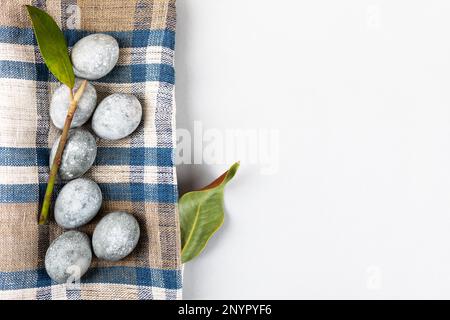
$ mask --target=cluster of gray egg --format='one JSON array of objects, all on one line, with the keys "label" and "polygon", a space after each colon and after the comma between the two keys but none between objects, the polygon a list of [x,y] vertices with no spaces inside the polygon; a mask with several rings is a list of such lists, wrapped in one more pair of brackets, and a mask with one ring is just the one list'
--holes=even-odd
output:
[{"label": "cluster of gray egg", "polygon": [[[130,254],[136,246],[140,235],[139,223],[131,214],[124,212],[112,212],[103,217],[95,228],[92,238],[92,247],[89,237],[84,233],[73,230],[90,222],[100,210],[102,203],[102,193],[97,183],[81,176],[87,172],[94,163],[97,152],[96,138],[86,129],[79,128],[91,119],[92,130],[100,139],[115,140],[125,138],[137,129],[142,117],[142,106],[134,95],[118,93],[107,96],[97,107],[97,93],[95,87],[88,82],[74,115],[69,134],[60,164],[59,175],[62,180],[69,181],[61,190],[55,202],[54,214],[56,222],[67,231],[53,241],[47,251],[45,258],[45,267],[49,276],[58,283],[64,283],[68,279],[77,280],[88,270],[92,259],[92,249],[98,258],[110,261],[118,261]],[[83,38],[73,46],[71,57],[76,77],[74,92],[81,86],[82,79],[97,80],[108,74],[115,66],[119,57],[119,45],[113,37],[105,34],[93,34]],[[54,93],[50,106],[50,117],[56,128],[63,129],[71,98],[70,89],[62,84]],[[50,156],[50,163],[52,163],[59,143],[59,137],[53,145]]]}]

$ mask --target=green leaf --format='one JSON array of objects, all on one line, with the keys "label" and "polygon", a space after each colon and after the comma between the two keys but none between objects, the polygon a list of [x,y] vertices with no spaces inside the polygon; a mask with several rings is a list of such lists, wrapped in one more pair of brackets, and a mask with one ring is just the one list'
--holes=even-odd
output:
[{"label": "green leaf", "polygon": [[69,55],[67,45],[63,33],[51,16],[44,11],[36,7],[27,5],[27,9],[32,22],[35,35],[43,58],[48,68],[58,80],[66,85],[70,88],[74,87],[75,78],[71,61]]},{"label": "green leaf", "polygon": [[224,220],[224,213],[223,202],[225,185],[234,177],[239,167],[239,163],[235,163],[230,169],[209,185],[201,190],[187,193],[182,196],[179,201],[179,208],[181,232],[182,251],[181,255],[183,263],[190,261],[201,253],[212,236],[221,226]]}]

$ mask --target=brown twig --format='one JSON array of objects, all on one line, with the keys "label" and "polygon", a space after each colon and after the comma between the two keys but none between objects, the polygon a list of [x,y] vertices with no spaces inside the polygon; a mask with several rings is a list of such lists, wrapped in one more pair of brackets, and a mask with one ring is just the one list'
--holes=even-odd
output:
[{"label": "brown twig", "polygon": [[74,96],[72,88],[70,91],[70,96],[71,100],[68,112],[65,121],[59,144],[52,164],[48,181],[45,195],[41,211],[39,217],[39,224],[41,225],[46,224],[48,218],[49,210],[55,182],[56,178],[61,162],[62,155],[67,141],[69,131],[75,111],[76,111],[78,103],[85,89],[87,84],[87,80],[84,80]]}]

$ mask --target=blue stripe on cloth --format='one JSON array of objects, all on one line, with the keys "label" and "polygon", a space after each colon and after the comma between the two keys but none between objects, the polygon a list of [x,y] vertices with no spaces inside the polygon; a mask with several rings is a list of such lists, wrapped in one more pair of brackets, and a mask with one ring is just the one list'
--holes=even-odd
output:
[{"label": "blue stripe on cloth", "polygon": [[[170,184],[127,183],[100,183],[99,186],[101,188],[104,200],[115,201],[125,201],[148,202],[175,203],[177,199],[177,192],[176,185]],[[39,201],[39,194],[45,193],[46,184],[0,184],[0,203],[30,203]]]},{"label": "blue stripe on cloth", "polygon": [[35,202],[39,201],[39,184],[13,184],[15,185],[0,184],[0,203],[26,203]]},{"label": "blue stripe on cloth", "polygon": [[36,166],[34,165],[43,166],[48,166],[49,160],[49,149],[45,148],[22,148],[4,147],[0,147],[0,166]]},{"label": "blue stripe on cloth", "polygon": [[[152,148],[148,147],[126,148],[104,147],[98,147],[95,165],[100,165],[104,166],[111,165],[135,165],[148,166],[171,167],[174,165],[174,150],[171,148]],[[22,148],[0,147],[0,166],[49,166],[49,148]]]},{"label": "blue stripe on cloth", "polygon": [[136,183],[105,183],[99,185],[106,200],[117,201],[124,201],[147,202],[176,203],[177,199],[177,187],[172,184],[158,184]]},{"label": "blue stripe on cloth", "polygon": [[[175,72],[173,66],[165,64],[137,64],[135,65],[125,65],[117,66],[107,75],[97,82],[106,83],[125,83],[148,82],[152,81],[163,82],[174,84],[175,80]],[[35,63],[16,61],[10,61],[2,60],[0,63],[0,78],[25,79],[23,80],[48,81],[57,82],[53,75],[49,76],[49,72],[44,63]]]},{"label": "blue stripe on cloth", "polygon": [[[103,267],[101,268],[92,268],[81,278],[81,283],[90,284],[100,283],[103,284],[107,283],[118,284],[128,284],[132,283],[139,286],[157,287],[169,289],[179,289],[182,287],[181,280],[181,270],[168,270],[138,267]],[[56,283],[51,281],[45,270],[41,268],[34,270],[29,270],[13,272],[0,272],[0,290],[15,290],[39,287],[46,287]]]},{"label": "blue stripe on cloth", "polygon": [[154,148],[144,147],[122,148],[110,148],[102,147],[98,149],[95,165],[129,165],[170,167],[174,166],[174,150],[171,148]]},{"label": "blue stripe on cloth", "polygon": [[[159,46],[174,50],[175,44],[175,34],[173,31],[165,29],[157,30],[151,30],[145,29],[143,30],[139,30],[119,32],[102,32],[112,36],[118,41],[121,48]],[[0,28],[0,43],[6,43],[24,45],[37,45],[32,30],[33,29],[2,26]],[[95,32],[90,32],[82,30],[65,30],[64,33],[69,46],[73,46],[80,39]]]}]

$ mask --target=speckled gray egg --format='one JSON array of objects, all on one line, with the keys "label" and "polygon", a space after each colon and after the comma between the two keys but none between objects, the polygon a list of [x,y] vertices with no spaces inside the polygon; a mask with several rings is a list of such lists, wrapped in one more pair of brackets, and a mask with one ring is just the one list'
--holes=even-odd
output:
[{"label": "speckled gray egg", "polygon": [[94,113],[92,120],[92,128],[99,137],[110,140],[116,140],[124,138],[137,129],[142,117],[142,108],[140,102],[135,96],[127,94],[116,93],[105,98],[98,106]]},{"label": "speckled gray egg", "polygon": [[[66,143],[61,162],[59,173],[62,180],[71,180],[79,177],[89,170],[93,163],[94,163],[97,151],[96,141],[91,133],[83,129],[71,129]],[[52,148],[50,156],[50,164],[52,164],[60,140],[60,136],[55,142]]]},{"label": "speckled gray egg", "polygon": [[102,194],[98,185],[92,180],[84,178],[80,178],[71,181],[64,186],[59,193],[55,203],[54,214],[56,222],[64,228],[69,229],[77,228],[86,224],[93,219],[100,209],[102,202]]},{"label": "speckled gray egg", "polygon": [[140,233],[139,225],[136,219],[132,215],[125,212],[112,212],[102,218],[95,228],[92,239],[93,251],[98,258],[110,261],[117,261],[122,259],[131,253],[137,245],[139,239]]},{"label": "speckled gray egg", "polygon": [[[56,127],[62,130],[63,129],[70,103],[70,90],[66,85],[62,84],[55,91],[52,97],[50,105],[50,116],[53,123]],[[79,102],[71,124],[71,128],[79,127],[88,121],[92,114],[97,104],[97,94],[93,85],[88,82],[85,90]],[[76,92],[82,83],[82,79],[76,79],[74,89],[73,91]]]},{"label": "speckled gray egg", "polygon": [[113,69],[117,62],[119,57],[119,46],[117,41],[112,36],[104,34],[96,33],[85,37],[78,41],[74,46],[71,53],[71,57],[74,69],[74,73],[78,77],[90,80],[96,80],[105,76]]},{"label": "speckled gray egg", "polygon": [[92,259],[92,253],[89,238],[86,234],[76,231],[69,231],[64,233],[53,241],[46,252],[45,261],[45,267],[49,277],[58,283],[65,283],[70,278],[71,281],[75,281],[80,279],[85,274],[89,267]]}]

